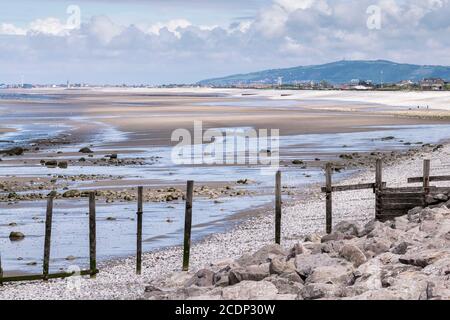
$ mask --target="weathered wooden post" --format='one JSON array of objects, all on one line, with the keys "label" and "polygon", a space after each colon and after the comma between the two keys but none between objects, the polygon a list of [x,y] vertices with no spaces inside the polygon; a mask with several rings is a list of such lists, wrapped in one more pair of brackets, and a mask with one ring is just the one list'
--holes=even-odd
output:
[{"label": "weathered wooden post", "polygon": [[138,187],[138,195],[137,216],[137,242],[136,263],[136,273],[137,275],[141,275],[142,263],[142,229],[143,207],[143,187]]},{"label": "weathered wooden post", "polygon": [[374,189],[376,199],[375,204],[376,218],[377,218],[382,215],[382,200],[381,196],[383,187],[382,166],[382,159],[377,159],[376,162],[376,168],[375,187],[375,191]]},{"label": "weathered wooden post", "polygon": [[190,253],[191,237],[192,215],[193,197],[193,193],[194,181],[188,181],[187,183],[186,200],[185,217],[184,240],[183,263],[183,271],[189,271],[189,261]]},{"label": "weathered wooden post", "polygon": [[1,252],[0,254],[0,286],[3,286],[3,271],[2,267]]},{"label": "weathered wooden post", "polygon": [[277,171],[276,175],[275,192],[275,243],[277,244],[281,244],[281,222],[282,208],[281,187],[281,172]]},{"label": "weathered wooden post", "polygon": [[425,159],[423,165],[423,186],[425,195],[429,194],[430,190],[430,178],[431,162],[429,159]]},{"label": "weathered wooden post", "polygon": [[90,277],[95,279],[97,273],[96,262],[96,205],[95,203],[96,199],[96,195],[95,191],[89,194],[89,236],[90,258]]},{"label": "weathered wooden post", "polygon": [[332,165],[331,163],[327,163],[326,168],[326,233],[329,234],[332,232]]},{"label": "weathered wooden post", "polygon": [[44,248],[43,271],[43,280],[48,282],[49,266],[51,246],[51,237],[52,225],[53,203],[53,196],[49,196],[47,200],[46,220],[45,225],[45,239]]}]

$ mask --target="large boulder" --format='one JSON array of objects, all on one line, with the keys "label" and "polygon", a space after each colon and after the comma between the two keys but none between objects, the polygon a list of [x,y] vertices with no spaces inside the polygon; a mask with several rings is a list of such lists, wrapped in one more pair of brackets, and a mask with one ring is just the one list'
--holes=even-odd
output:
[{"label": "large boulder", "polygon": [[300,255],[295,258],[295,263],[296,269],[299,275],[304,279],[308,278],[313,271],[315,269],[321,266],[333,266],[339,264],[341,261],[337,259],[333,258],[326,254],[315,254],[313,255]]},{"label": "large boulder", "polygon": [[334,231],[337,232],[338,232],[347,236],[352,236],[356,237],[359,235],[360,231],[359,229],[361,229],[356,224],[345,221],[339,223],[334,227]]},{"label": "large boulder", "polygon": [[234,285],[240,282],[245,281],[259,281],[263,280],[270,275],[269,269],[264,266],[252,265],[254,266],[250,266],[244,267],[231,269],[228,275],[229,285]]},{"label": "large boulder", "polygon": [[279,294],[293,294],[297,295],[300,293],[304,286],[303,284],[299,282],[291,281],[288,279],[282,277],[276,276],[272,276],[267,278],[264,280],[273,283],[277,289]]},{"label": "large boulder", "polygon": [[326,266],[320,266],[314,269],[311,275],[307,278],[306,282],[307,284],[314,283],[334,284],[339,285],[348,286],[353,284],[355,280],[354,271],[353,267],[349,265],[339,264],[340,265]]},{"label": "large boulder", "polygon": [[292,273],[296,271],[295,264],[293,260],[287,261],[287,262],[283,259],[275,258],[270,262],[269,269],[270,274],[273,274],[280,275],[284,273]]},{"label": "large boulder", "polygon": [[450,250],[443,250],[430,249],[412,253],[410,253],[399,258],[399,261],[404,264],[416,266],[423,268],[436,262],[441,259],[446,258],[450,258]]},{"label": "large boulder", "polygon": [[376,256],[389,251],[391,246],[390,242],[384,239],[380,238],[370,238],[365,241],[363,248],[366,252],[370,252],[374,254]]},{"label": "large boulder", "polygon": [[339,253],[340,256],[350,262],[356,267],[358,267],[366,262],[367,260],[366,256],[364,254],[357,246],[349,244],[345,244],[342,248]]},{"label": "large boulder", "polygon": [[214,272],[210,270],[206,269],[203,269],[199,271],[184,285],[187,287],[193,286],[204,287],[211,287],[213,286]]},{"label": "large boulder", "polygon": [[269,245],[265,246],[252,255],[246,254],[239,258],[236,262],[243,267],[253,265],[257,265],[265,263],[269,263],[272,259],[282,257],[286,257],[288,254],[280,245],[274,244]]},{"label": "large boulder", "polygon": [[257,282],[253,281],[243,281],[236,285],[229,287],[227,287],[222,290],[222,298],[226,300],[273,300],[277,297],[278,291],[275,285],[267,281],[261,281]]},{"label": "large boulder", "polygon": [[305,300],[311,300],[326,299],[335,298],[341,295],[341,288],[332,284],[317,283],[313,284],[309,284],[305,286],[300,293],[301,298]]}]

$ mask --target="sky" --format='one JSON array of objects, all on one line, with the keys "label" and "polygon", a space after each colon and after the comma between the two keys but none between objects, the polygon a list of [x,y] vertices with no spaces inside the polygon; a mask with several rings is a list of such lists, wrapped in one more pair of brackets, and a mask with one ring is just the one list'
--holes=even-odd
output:
[{"label": "sky", "polygon": [[23,78],[26,83],[63,83],[67,81],[98,84],[144,84],[191,83],[208,78],[275,68],[320,64],[340,60],[372,60],[381,59],[404,63],[439,65],[450,65],[450,0],[196,0],[39,0],[1,0],[0,21],[0,83],[20,83]]}]

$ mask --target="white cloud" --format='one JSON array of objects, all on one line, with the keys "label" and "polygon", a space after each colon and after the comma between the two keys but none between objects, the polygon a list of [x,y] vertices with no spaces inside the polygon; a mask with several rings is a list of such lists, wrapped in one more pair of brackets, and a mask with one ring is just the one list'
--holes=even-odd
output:
[{"label": "white cloud", "polygon": [[68,35],[69,31],[66,25],[56,18],[49,17],[45,19],[38,19],[30,23],[28,30],[28,32],[35,33],[39,33],[52,35],[57,36],[63,36]]},{"label": "white cloud", "polygon": [[0,24],[0,35],[26,35],[26,30],[17,27],[12,24],[7,23],[4,23]]},{"label": "white cloud", "polygon": [[178,30],[180,29],[184,29],[192,25],[190,21],[183,19],[174,19],[166,22],[161,22],[154,24],[147,29],[146,31],[153,34],[158,35],[160,35],[160,33],[162,29],[166,29],[171,32],[175,34],[179,39],[181,35]]}]

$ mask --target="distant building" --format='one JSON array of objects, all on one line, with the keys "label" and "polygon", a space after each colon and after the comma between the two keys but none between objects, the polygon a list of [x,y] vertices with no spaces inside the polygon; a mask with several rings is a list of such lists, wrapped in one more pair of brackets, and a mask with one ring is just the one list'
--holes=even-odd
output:
[{"label": "distant building", "polygon": [[416,84],[413,81],[409,80],[403,80],[397,83],[396,84],[397,87],[410,87]]},{"label": "distant building", "polygon": [[439,91],[444,89],[446,84],[444,80],[440,78],[426,78],[420,82],[420,86],[422,90],[430,90]]}]

